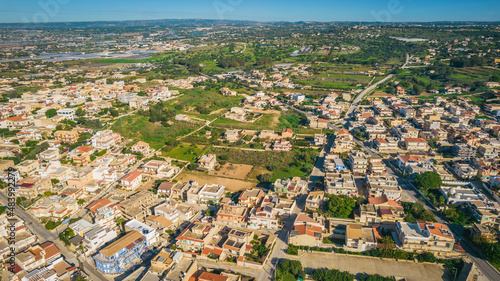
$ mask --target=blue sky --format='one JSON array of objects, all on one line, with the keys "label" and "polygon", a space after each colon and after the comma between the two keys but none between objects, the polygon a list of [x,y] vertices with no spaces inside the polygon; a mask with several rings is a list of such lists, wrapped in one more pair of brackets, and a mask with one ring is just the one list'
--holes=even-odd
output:
[{"label": "blue sky", "polygon": [[190,19],[194,18],[213,19],[226,19],[268,21],[373,21],[440,21],[444,20],[457,21],[471,20],[478,21],[500,21],[500,0],[433,0],[345,0],[341,1],[335,0],[189,0],[59,0],[0,0],[0,22],[43,22],[76,21],[127,20],[169,19]]}]

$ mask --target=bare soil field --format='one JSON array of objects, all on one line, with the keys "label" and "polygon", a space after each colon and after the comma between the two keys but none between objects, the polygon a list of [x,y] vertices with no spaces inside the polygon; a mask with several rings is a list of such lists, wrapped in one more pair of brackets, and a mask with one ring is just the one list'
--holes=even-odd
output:
[{"label": "bare soil field", "polygon": [[183,171],[175,180],[186,182],[193,180],[197,181],[199,185],[210,184],[219,184],[225,186],[227,191],[234,192],[246,189],[250,189],[256,187],[257,183],[254,183],[236,179],[225,178],[207,174],[203,172],[195,171]]},{"label": "bare soil field", "polygon": [[208,174],[212,175],[226,177],[243,180],[246,179],[253,167],[252,165],[238,164],[226,163],[226,164],[222,166],[221,170],[217,171],[213,171]]},{"label": "bare soil field", "polygon": [[386,97],[390,95],[389,93],[382,91],[377,91],[373,93],[370,97],[374,97],[372,98],[379,97]]}]

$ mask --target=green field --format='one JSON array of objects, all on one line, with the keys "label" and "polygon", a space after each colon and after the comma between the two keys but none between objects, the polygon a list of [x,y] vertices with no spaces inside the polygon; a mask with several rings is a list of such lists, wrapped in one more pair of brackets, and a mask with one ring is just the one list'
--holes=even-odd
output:
[{"label": "green field", "polygon": [[354,82],[354,84],[350,82],[334,82],[314,81],[298,80],[297,82],[306,86],[310,86],[315,88],[334,89],[359,89],[362,87],[357,87]]},{"label": "green field", "polygon": [[186,143],[182,143],[177,146],[167,151],[163,151],[162,154],[163,156],[186,161],[194,162],[195,159],[201,155],[202,155],[206,147],[202,145],[198,145]]},{"label": "green field", "polygon": [[0,77],[9,78],[21,77],[22,76],[26,74],[27,73],[21,72],[5,71],[1,72],[0,73]]},{"label": "green field", "polygon": [[273,114],[264,114],[263,116],[253,123],[243,122],[233,120],[224,118],[220,118],[213,122],[212,126],[219,128],[238,129],[256,130],[273,129],[277,128],[277,124],[274,121],[277,115]]},{"label": "green field", "polygon": [[120,118],[115,122],[111,128],[114,132],[120,133],[123,137],[141,140],[150,144],[151,148],[157,149],[161,148],[167,140],[183,135],[187,134],[200,126],[200,124],[189,122],[176,121],[171,125],[167,127],[158,122],[154,123],[149,122],[148,117],[143,116],[136,114]]}]

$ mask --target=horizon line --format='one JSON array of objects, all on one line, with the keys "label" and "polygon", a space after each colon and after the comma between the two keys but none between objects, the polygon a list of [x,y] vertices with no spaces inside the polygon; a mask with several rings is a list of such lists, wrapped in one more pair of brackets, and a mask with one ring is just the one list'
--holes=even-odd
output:
[{"label": "horizon line", "polygon": [[285,20],[263,21],[252,20],[236,19],[222,19],[200,18],[162,18],[160,19],[148,19],[102,20],[93,20],[71,21],[62,21],[40,22],[0,22],[0,24],[8,24],[31,25],[41,25],[63,23],[96,23],[119,22],[129,22],[152,21],[181,20],[204,20],[208,21],[231,22],[254,23],[298,23],[302,22],[307,23],[361,23],[375,24],[418,23],[447,23],[445,22],[454,23],[486,23],[491,24],[493,23],[500,24],[500,19],[491,21],[483,20],[449,20],[419,21],[370,21],[348,20],[334,20],[330,21],[312,20],[301,20],[295,21]]}]

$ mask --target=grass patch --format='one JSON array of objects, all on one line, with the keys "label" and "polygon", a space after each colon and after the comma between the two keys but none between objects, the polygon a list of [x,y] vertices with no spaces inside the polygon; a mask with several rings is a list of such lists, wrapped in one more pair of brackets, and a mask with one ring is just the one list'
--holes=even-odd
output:
[{"label": "grass patch", "polygon": [[182,143],[177,146],[169,150],[162,153],[163,156],[169,157],[186,161],[194,162],[195,159],[201,155],[202,155],[204,150],[205,150],[205,146],[186,143]]},{"label": "grass patch", "polygon": [[135,114],[120,118],[119,120],[115,122],[111,128],[115,132],[120,133],[123,137],[142,140],[143,141],[149,143],[152,148],[157,149],[161,148],[167,140],[183,135],[188,134],[200,126],[199,124],[191,122],[176,121],[171,125],[164,126],[159,122],[153,123],[149,122],[148,117]]}]

